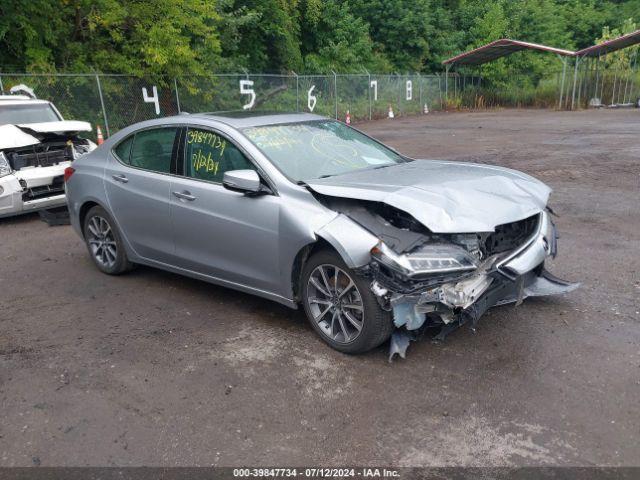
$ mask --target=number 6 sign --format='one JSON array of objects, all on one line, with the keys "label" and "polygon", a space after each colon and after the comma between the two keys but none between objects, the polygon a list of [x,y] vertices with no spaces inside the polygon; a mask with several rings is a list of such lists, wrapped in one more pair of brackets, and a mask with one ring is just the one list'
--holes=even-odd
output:
[{"label": "number 6 sign", "polygon": [[310,112],[313,112],[317,102],[317,97],[314,95],[312,95],[313,90],[315,89],[315,85],[312,85],[310,89],[308,91],[308,107]]}]

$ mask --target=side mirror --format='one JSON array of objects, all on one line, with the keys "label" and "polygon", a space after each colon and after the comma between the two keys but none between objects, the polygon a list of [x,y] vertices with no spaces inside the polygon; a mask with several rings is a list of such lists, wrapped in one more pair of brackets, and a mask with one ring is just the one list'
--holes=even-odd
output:
[{"label": "side mirror", "polygon": [[234,170],[225,172],[223,176],[223,186],[228,189],[234,191],[249,194],[256,194],[262,191],[262,187],[260,178],[256,171],[247,169],[248,170]]}]

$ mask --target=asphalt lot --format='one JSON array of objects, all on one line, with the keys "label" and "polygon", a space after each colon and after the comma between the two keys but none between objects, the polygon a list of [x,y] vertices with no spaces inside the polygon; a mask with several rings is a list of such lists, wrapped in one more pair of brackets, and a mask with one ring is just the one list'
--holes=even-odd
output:
[{"label": "asphalt lot", "polygon": [[35,215],[0,221],[0,466],[57,465],[397,465],[640,465],[640,110],[561,112],[515,110],[471,113],[440,113],[418,118],[384,120],[361,125],[362,129],[411,156],[454,159],[497,164],[524,170],[554,187],[551,202],[561,234],[559,256],[549,267],[557,276],[584,284],[566,297],[526,300],[522,306],[494,308],[481,321],[476,335],[463,328],[438,345],[425,341],[410,345],[407,359],[387,364],[387,345],[366,355],[349,357],[329,349],[313,332],[301,313],[262,299],[149,268],[140,268],[122,278],[99,274],[71,227],[48,227]]}]

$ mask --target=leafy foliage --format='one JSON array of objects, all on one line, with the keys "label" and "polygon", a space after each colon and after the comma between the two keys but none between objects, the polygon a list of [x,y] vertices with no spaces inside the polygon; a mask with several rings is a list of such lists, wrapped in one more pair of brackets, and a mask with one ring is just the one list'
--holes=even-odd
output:
[{"label": "leafy foliage", "polygon": [[[361,72],[365,69],[378,72],[438,72],[442,60],[452,55],[502,37],[516,38],[568,48],[584,48],[595,41],[626,32],[640,22],[640,0],[153,0],[14,0],[0,3],[0,68],[4,71],[52,72],[56,71],[122,73],[139,76],[192,75],[230,71],[318,73],[333,70],[340,72]],[[559,65],[554,55],[522,53],[481,66],[483,76],[496,84],[513,80],[513,72],[526,72],[533,81]]]}]

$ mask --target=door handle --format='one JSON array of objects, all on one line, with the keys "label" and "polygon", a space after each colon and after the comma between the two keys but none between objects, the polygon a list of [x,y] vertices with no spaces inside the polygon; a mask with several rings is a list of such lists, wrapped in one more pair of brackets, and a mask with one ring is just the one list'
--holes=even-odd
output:
[{"label": "door handle", "polygon": [[114,180],[122,183],[126,183],[128,182],[128,178],[125,175],[121,174],[116,174],[112,175],[112,177]]},{"label": "door handle", "polygon": [[196,197],[192,195],[189,191],[185,191],[181,192],[173,191],[173,195],[182,200],[192,201],[196,200]]}]

